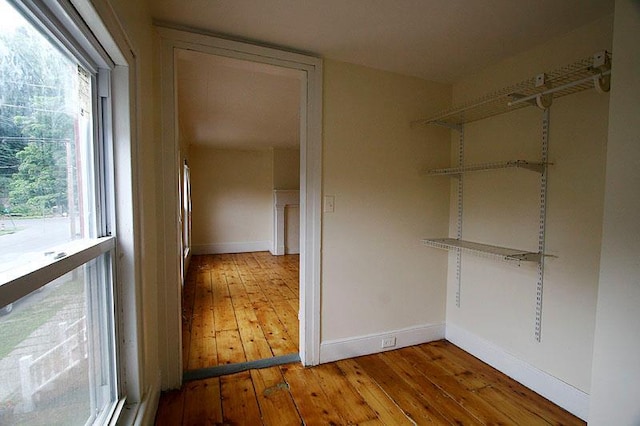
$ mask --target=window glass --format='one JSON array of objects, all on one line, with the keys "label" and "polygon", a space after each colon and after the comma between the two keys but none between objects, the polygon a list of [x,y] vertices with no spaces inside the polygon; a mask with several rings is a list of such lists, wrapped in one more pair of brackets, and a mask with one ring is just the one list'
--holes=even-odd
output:
[{"label": "window glass", "polygon": [[192,217],[191,208],[191,194],[190,169],[186,163],[183,168],[183,198],[182,202],[183,224],[183,254],[185,258],[188,254],[191,246],[191,221]]},{"label": "window glass", "polygon": [[114,391],[112,358],[113,346],[109,334],[112,327],[109,314],[102,309],[110,303],[109,282],[110,278],[109,257],[108,253],[68,273],[16,302],[11,313],[0,317],[0,410],[0,424],[41,425],[82,425],[95,420],[105,413],[115,396]]},{"label": "window glass", "polygon": [[93,212],[88,206],[93,205],[92,156],[92,126],[91,76],[57,48],[9,5],[4,0],[0,1],[0,272],[34,261],[41,263],[44,258],[55,256],[64,250],[60,247],[70,241],[95,235]]},{"label": "window glass", "polygon": [[[107,233],[98,229],[98,218],[105,215],[113,192],[98,175],[107,166],[96,161],[110,141],[97,137],[99,131],[109,132],[100,121],[110,103],[110,98],[101,98],[102,110],[97,114],[96,76],[85,70],[74,57],[64,52],[55,41],[43,35],[39,27],[24,19],[7,0],[0,0],[0,424],[41,425],[82,425],[107,423],[120,397],[118,384],[113,270],[115,239],[111,237],[99,239]],[[97,187],[105,197],[100,204],[96,201]],[[45,2],[33,2],[32,7],[44,7]]]}]

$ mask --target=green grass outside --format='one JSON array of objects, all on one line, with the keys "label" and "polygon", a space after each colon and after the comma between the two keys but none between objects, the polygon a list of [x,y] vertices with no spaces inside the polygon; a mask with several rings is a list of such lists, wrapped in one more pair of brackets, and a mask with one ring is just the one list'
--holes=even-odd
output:
[{"label": "green grass outside", "polygon": [[62,308],[66,305],[84,296],[83,282],[80,280],[70,280],[60,285],[47,294],[46,298],[40,302],[31,304],[27,307],[18,311],[14,311],[1,319],[0,324],[0,360],[6,356],[20,343],[24,340],[37,329],[48,321]]}]

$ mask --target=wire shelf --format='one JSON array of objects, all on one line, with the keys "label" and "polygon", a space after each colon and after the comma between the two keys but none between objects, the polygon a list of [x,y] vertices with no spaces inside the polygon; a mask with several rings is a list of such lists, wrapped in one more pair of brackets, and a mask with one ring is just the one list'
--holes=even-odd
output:
[{"label": "wire shelf", "polygon": [[540,173],[544,172],[544,166],[550,163],[538,162],[531,162],[524,160],[512,160],[514,161],[495,162],[476,164],[458,167],[427,170],[426,173],[431,176],[446,175],[458,175],[469,172],[478,172],[509,168],[520,168]]},{"label": "wire shelf", "polygon": [[435,248],[447,250],[459,250],[479,256],[493,259],[515,264],[520,266],[521,262],[530,262],[539,263],[542,257],[540,253],[531,252],[515,249],[496,246],[456,239],[450,238],[440,238],[436,239],[422,239],[424,245]]},{"label": "wire shelf", "polygon": [[594,88],[607,91],[608,87],[604,88],[598,85],[598,78],[601,81],[610,75],[610,65],[611,53],[604,51],[585,59],[576,62],[548,73],[542,74],[474,100],[446,110],[430,118],[418,120],[410,123],[414,126],[422,126],[435,124],[453,127],[501,114],[536,104],[536,96],[541,95],[551,95],[556,98]]}]

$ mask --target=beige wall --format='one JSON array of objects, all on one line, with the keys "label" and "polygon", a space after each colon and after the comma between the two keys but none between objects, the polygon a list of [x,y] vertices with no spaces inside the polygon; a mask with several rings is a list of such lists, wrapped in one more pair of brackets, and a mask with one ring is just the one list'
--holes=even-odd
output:
[{"label": "beige wall", "polygon": [[[546,253],[557,257],[547,258],[545,266],[542,330],[542,340],[539,344],[534,337],[537,274],[535,264],[516,267],[471,256],[463,256],[461,307],[455,305],[455,268],[450,264],[448,284],[447,323],[461,328],[588,394],[591,387],[591,367],[599,268],[609,96],[591,90],[554,101],[551,110],[549,160],[555,164],[549,168]],[[528,171],[510,170],[465,175],[464,192],[463,239],[497,245],[537,251],[539,175]],[[548,44],[504,61],[454,85],[453,97],[456,104],[591,55],[597,51],[611,48],[612,17],[604,17],[599,21],[559,38]],[[540,160],[541,110],[528,108],[466,125],[465,130],[465,163],[507,160]],[[456,209],[452,201],[451,228],[454,236]]]},{"label": "beige wall", "polygon": [[409,123],[448,105],[450,94],[450,86],[325,59],[324,66],[323,169],[323,193],[335,196],[335,213],[323,213],[322,252],[322,341],[353,338],[366,335],[443,322],[445,302],[446,254],[429,250],[421,245],[421,237],[447,233],[449,187],[447,181],[427,179],[419,173],[422,169],[445,165],[448,160],[449,145],[447,132],[440,129],[411,129]]},{"label": "beige wall", "polygon": [[193,241],[192,247],[195,254],[221,252],[267,250],[271,247],[273,214],[272,189],[272,154],[270,150],[254,151],[209,148],[201,146],[190,146],[190,165],[192,177]]},{"label": "beige wall", "polygon": [[609,133],[602,248],[593,367],[592,398],[588,423],[595,425],[640,425],[640,224],[639,220],[640,202],[640,52],[638,45],[640,34],[640,3],[633,0],[617,0],[616,4],[613,49],[615,53],[609,115]]},{"label": "beige wall", "polygon": [[300,149],[291,149],[273,148],[273,189],[284,190],[294,190],[299,189],[300,177]]}]

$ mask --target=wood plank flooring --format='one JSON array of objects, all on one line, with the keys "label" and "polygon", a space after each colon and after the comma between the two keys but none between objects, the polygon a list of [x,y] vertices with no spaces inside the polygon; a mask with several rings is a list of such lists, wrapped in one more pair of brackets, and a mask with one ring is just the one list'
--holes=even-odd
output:
[{"label": "wood plank flooring", "polygon": [[183,370],[192,370],[239,362],[252,361],[278,356],[298,353],[299,255],[273,256],[267,252],[194,256],[191,261],[183,295]]},{"label": "wood plank flooring", "polygon": [[[186,383],[181,390],[163,393],[156,417],[156,425],[209,425],[228,424],[251,425],[420,425],[424,424],[461,425],[580,425],[584,422],[448,342],[440,341],[413,347],[306,368],[293,364],[250,371]],[[298,352],[298,256],[272,256],[266,253],[194,256],[184,290],[183,345],[185,371],[224,364],[256,360]]]},{"label": "wood plank flooring", "polygon": [[447,425],[583,425],[582,421],[448,342],[440,341],[413,347],[306,368],[296,363],[187,383],[179,390],[162,394],[155,425],[199,425],[212,424],[265,425],[416,425],[430,424]]}]

